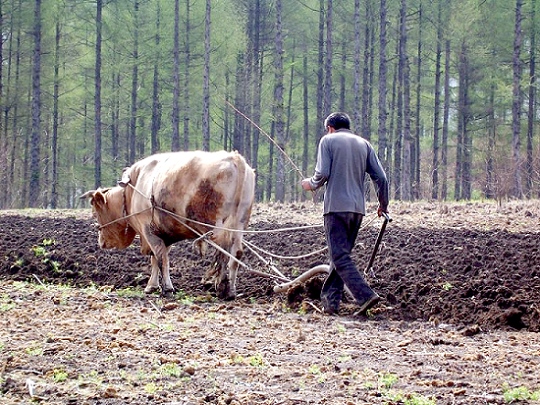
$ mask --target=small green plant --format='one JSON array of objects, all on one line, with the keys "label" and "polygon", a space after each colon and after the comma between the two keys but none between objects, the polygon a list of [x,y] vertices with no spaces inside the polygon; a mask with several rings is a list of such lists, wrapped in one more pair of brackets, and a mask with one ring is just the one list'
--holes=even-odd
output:
[{"label": "small green plant", "polygon": [[46,260],[45,258],[44,263],[49,263],[49,264],[52,269],[54,273],[60,273],[61,271],[60,266],[60,262],[52,260],[50,262],[47,258]]},{"label": "small green plant", "polygon": [[317,375],[321,374],[321,370],[319,366],[317,365],[310,365],[308,369],[308,371],[310,374]]},{"label": "small green plant", "polygon": [[0,301],[0,312],[6,312],[12,309],[16,306],[15,304],[7,294],[3,294]]},{"label": "small green plant", "polygon": [[166,363],[161,366],[161,371],[163,375],[177,378],[181,376],[183,372],[181,368],[175,363]]},{"label": "small green plant", "polygon": [[343,324],[337,324],[337,326],[336,327],[339,333],[345,333],[347,329],[346,328]]},{"label": "small green plant", "polygon": [[47,253],[47,251],[45,247],[41,246],[35,246],[31,248],[32,251],[36,257],[44,257]]},{"label": "small green plant", "polygon": [[12,302],[4,302],[0,304],[0,312],[7,312],[14,308],[16,305]]},{"label": "small green plant", "polygon": [[63,369],[54,369],[53,372],[53,377],[54,381],[58,383],[61,382],[66,381],[68,377],[68,373]]},{"label": "small green plant", "polygon": [[45,239],[42,241],[42,245],[45,246],[50,246],[55,244],[55,243],[54,239]]},{"label": "small green plant", "polygon": [[158,391],[158,387],[156,383],[152,382],[145,384],[144,389],[145,391],[150,394],[154,394]]},{"label": "small green plant", "polygon": [[257,354],[253,356],[250,356],[249,359],[249,365],[256,367],[260,367],[264,366],[264,360],[261,354]]},{"label": "small green plant", "polygon": [[324,374],[318,365],[311,365],[308,369],[309,373],[317,377],[317,382],[322,383],[325,381],[325,376]]},{"label": "small green plant", "polygon": [[39,356],[43,355],[43,351],[44,352],[42,347],[30,347],[25,350],[28,355],[35,356]]},{"label": "small green plant", "polygon": [[392,403],[399,403],[405,405],[436,405],[436,400],[429,398],[419,394],[413,393],[408,394],[408,393],[399,392],[397,393],[393,393],[386,396],[391,399]]},{"label": "small green plant", "polygon": [[388,389],[392,388],[392,386],[396,384],[398,380],[398,376],[394,374],[390,373],[384,373],[386,374],[382,374],[379,378],[379,384],[383,387],[388,390]]},{"label": "small green plant", "polygon": [[116,290],[116,292],[119,297],[126,298],[143,298],[145,295],[143,290],[139,288],[133,288],[127,287],[129,288],[120,289]]},{"label": "small green plant", "polygon": [[518,401],[533,401],[540,400],[540,391],[531,391],[527,388],[523,386],[518,387],[514,388],[510,388],[506,383],[503,389],[503,397],[506,403],[512,403]]},{"label": "small green plant", "polygon": [[99,375],[99,371],[93,370],[89,372],[91,373],[86,374],[82,374],[78,376],[78,381],[79,385],[84,386],[84,385],[93,384],[97,386],[99,386],[103,383],[102,379]]},{"label": "small green plant", "polygon": [[230,357],[231,363],[232,364],[241,364],[245,363],[245,358],[241,355],[234,353],[232,353]]},{"label": "small green plant", "polygon": [[451,283],[447,282],[445,283],[444,283],[442,287],[444,289],[442,290],[448,291],[452,289],[453,287],[453,285]]}]

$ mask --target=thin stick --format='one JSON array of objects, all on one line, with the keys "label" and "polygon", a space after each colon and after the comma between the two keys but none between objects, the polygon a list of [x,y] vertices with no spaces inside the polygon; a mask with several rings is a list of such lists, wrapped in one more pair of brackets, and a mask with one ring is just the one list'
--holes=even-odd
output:
[{"label": "thin stick", "polygon": [[278,149],[288,160],[299,175],[301,179],[304,179],[305,177],[301,171],[287,154],[271,136],[252,120],[250,118],[240,111],[232,104],[228,100],[224,100],[226,104],[230,106],[233,110],[243,117],[252,125],[256,128],[272,142]]}]

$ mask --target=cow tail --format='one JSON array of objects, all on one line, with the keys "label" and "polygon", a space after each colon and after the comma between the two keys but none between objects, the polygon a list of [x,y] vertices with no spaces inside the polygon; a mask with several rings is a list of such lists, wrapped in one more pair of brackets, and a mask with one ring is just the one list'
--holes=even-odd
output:
[{"label": "cow tail", "polygon": [[234,161],[238,171],[238,181],[237,181],[234,206],[235,210],[234,215],[235,218],[234,223],[234,228],[240,228],[243,230],[246,228],[251,212],[254,195],[254,180],[253,171],[242,156],[236,151]]}]

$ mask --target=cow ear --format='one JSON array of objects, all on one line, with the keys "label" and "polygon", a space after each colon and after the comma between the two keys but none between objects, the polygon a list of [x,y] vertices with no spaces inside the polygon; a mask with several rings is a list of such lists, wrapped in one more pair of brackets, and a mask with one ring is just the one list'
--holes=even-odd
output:
[{"label": "cow ear", "polygon": [[107,189],[103,190],[96,190],[91,201],[91,204],[97,207],[102,206],[104,206],[106,202],[105,193],[109,190]]}]

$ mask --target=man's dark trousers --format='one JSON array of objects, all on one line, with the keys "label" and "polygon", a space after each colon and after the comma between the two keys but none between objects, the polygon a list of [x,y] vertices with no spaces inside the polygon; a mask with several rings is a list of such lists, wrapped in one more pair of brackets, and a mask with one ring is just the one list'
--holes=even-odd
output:
[{"label": "man's dark trousers", "polygon": [[324,304],[329,306],[325,309],[334,312],[338,312],[345,284],[349,289],[359,305],[363,304],[367,300],[374,295],[374,291],[368,286],[362,275],[358,270],[351,257],[351,251],[354,246],[363,217],[363,214],[348,212],[332,212],[324,215],[324,223],[326,238],[329,250],[330,260],[330,272],[322,287],[321,298]]}]

